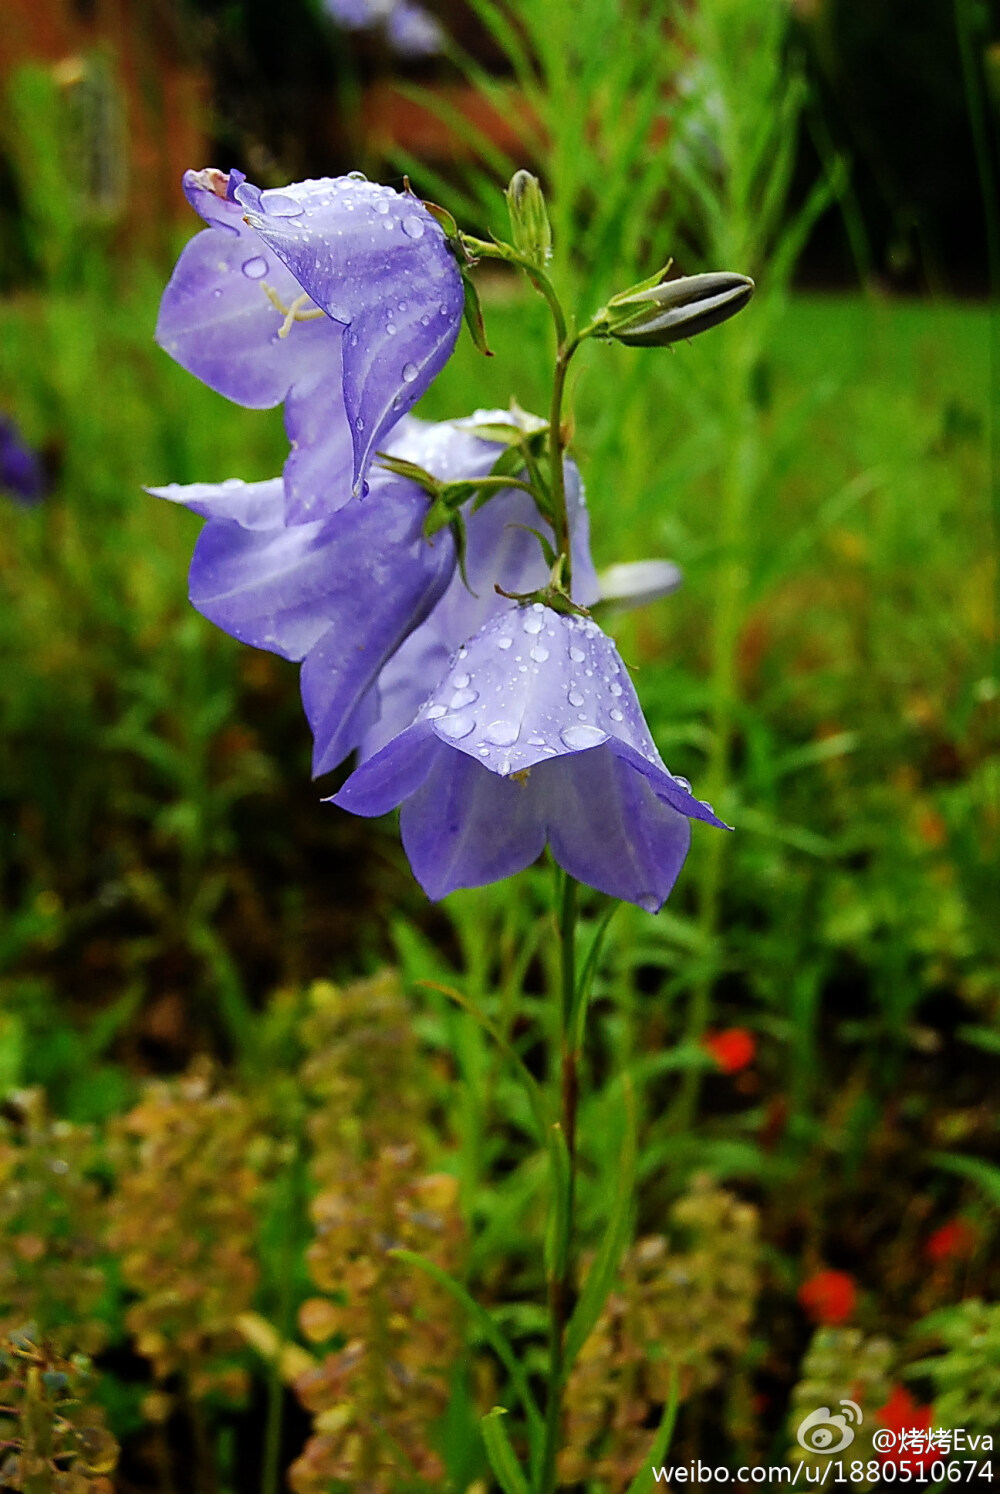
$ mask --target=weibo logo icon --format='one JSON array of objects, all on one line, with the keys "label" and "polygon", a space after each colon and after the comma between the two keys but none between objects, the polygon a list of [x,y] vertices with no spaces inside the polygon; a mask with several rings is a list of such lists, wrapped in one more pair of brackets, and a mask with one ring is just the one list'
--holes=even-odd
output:
[{"label": "weibo logo icon", "polygon": [[842,1412],[832,1413],[830,1407],[824,1406],[812,1412],[800,1423],[796,1434],[799,1445],[810,1452],[832,1454],[844,1450],[854,1441],[856,1428],[863,1422],[863,1412],[856,1402],[849,1400],[840,1400],[838,1404],[846,1409]]}]

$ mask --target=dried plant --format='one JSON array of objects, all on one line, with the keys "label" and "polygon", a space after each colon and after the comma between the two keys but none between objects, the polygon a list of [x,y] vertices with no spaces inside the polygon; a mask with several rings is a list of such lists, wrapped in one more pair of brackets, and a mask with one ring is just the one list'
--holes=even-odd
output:
[{"label": "dried plant", "polygon": [[6,1245],[0,1256],[0,1332],[8,1332],[28,1321],[35,1323],[47,1342],[66,1352],[71,1348],[95,1353],[105,1341],[107,1331],[98,1311],[107,1284],[101,1262],[105,1212],[102,1190],[92,1174],[98,1153],[92,1130],[49,1117],[41,1090],[31,1089],[8,1095],[0,1125],[0,1230]]},{"label": "dried plant", "polygon": [[683,1399],[717,1382],[726,1366],[745,1352],[759,1287],[758,1210],[701,1176],[673,1206],[670,1217],[678,1242],[657,1235],[639,1240],[624,1258],[619,1289],[612,1294],[573,1371],[567,1388],[565,1442],[559,1465],[560,1483],[570,1485],[585,1478],[601,1481],[615,1494],[626,1488],[644,1463],[655,1434],[650,1428],[655,1409],[669,1400],[672,1376],[679,1375],[679,1393]]},{"label": "dried plant", "polygon": [[422,1134],[428,1106],[410,1014],[395,976],[387,973],[341,991],[324,984],[312,989],[314,1010],[304,1033],[310,1052],[303,1069],[305,1087],[319,1106],[311,1120],[312,1174],[318,1190],[311,1209],[317,1235],[307,1254],[311,1278],[324,1295],[307,1300],[300,1315],[303,1331],[312,1342],[334,1344],[321,1363],[298,1378],[296,1391],[314,1417],[314,1434],[289,1474],[295,1494],[326,1494],[333,1482],[365,1494],[381,1494],[439,1483],[445,1472],[432,1433],[448,1402],[449,1372],[462,1350],[452,1299],[432,1278],[393,1257],[396,1248],[418,1251],[449,1271],[459,1265],[464,1237],[453,1177],[427,1172],[420,1144],[401,1140]]},{"label": "dried plant", "polygon": [[113,1485],[106,1475],[113,1471],[118,1461],[118,1444],[104,1425],[101,1410],[90,1402],[95,1380],[88,1360],[79,1354],[66,1361],[49,1348],[37,1346],[23,1329],[0,1339],[0,1488],[30,1494],[112,1494]]},{"label": "dried plant", "polygon": [[251,1305],[257,1281],[254,1242],[261,1142],[249,1102],[231,1091],[213,1088],[210,1068],[199,1065],[177,1081],[150,1083],[141,1101],[115,1128],[119,1180],[111,1210],[111,1245],[120,1254],[123,1281],[136,1298],[126,1312],[126,1322],[140,1353],[150,1360],[160,1390],[146,1409],[161,1418],[169,1411],[168,1382],[178,1376],[184,1396],[198,1402],[212,1392],[233,1400],[246,1392],[246,1372],[240,1361],[244,1344],[233,1323]]}]

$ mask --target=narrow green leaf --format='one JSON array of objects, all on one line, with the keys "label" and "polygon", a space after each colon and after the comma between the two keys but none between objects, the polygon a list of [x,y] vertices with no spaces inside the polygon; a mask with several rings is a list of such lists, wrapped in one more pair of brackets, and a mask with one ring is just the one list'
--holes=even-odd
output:
[{"label": "narrow green leaf", "polygon": [[615,1196],[604,1238],[584,1283],[566,1333],[564,1357],[564,1373],[568,1375],[580,1351],[598,1320],[616,1276],[628,1236],[630,1226],[636,1167],[636,1114],[634,1088],[626,1076],[623,1085],[626,1114],[626,1127]]},{"label": "narrow green leaf", "polygon": [[1000,1168],[982,1158],[942,1152],[932,1152],[929,1159],[934,1165],[963,1177],[976,1184],[993,1204],[1000,1205]]},{"label": "narrow green leaf", "polygon": [[501,1418],[507,1414],[503,1407],[496,1407],[480,1420],[480,1425],[490,1465],[505,1494],[530,1494],[529,1485],[508,1438]]},{"label": "narrow green leaf", "polygon": [[464,303],[463,307],[464,319],[475,346],[485,356],[492,358],[493,354],[487,342],[484,320],[478,291],[469,275],[463,273],[463,283]]},{"label": "narrow green leaf", "polygon": [[579,978],[574,1000],[574,1009],[570,1024],[570,1038],[574,1051],[579,1053],[583,1045],[587,1013],[593,984],[602,950],[611,922],[621,903],[616,898],[605,911],[599,922]]},{"label": "narrow green leaf", "polygon": [[654,1476],[653,1469],[662,1465],[671,1443],[676,1422],[679,1400],[680,1375],[675,1367],[671,1372],[669,1397],[664,1407],[661,1422],[645,1463],[628,1487],[627,1494],[645,1494],[652,1487]]},{"label": "narrow green leaf", "polygon": [[505,1368],[526,1415],[530,1440],[533,1450],[544,1434],[544,1422],[523,1369],[510,1342],[486,1309],[474,1299],[464,1286],[434,1262],[420,1253],[404,1249],[395,1249],[391,1253],[396,1258],[425,1272],[447,1291],[465,1311],[486,1342],[490,1345]]}]

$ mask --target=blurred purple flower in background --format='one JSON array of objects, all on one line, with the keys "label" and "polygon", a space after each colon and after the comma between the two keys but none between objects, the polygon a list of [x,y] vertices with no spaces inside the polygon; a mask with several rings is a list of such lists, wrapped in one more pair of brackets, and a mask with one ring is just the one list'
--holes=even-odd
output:
[{"label": "blurred purple flower in background", "polygon": [[418,58],[437,55],[443,48],[444,32],[436,18],[414,0],[324,0],[325,13],[338,25],[347,30],[367,30],[382,26],[390,48],[402,57]]},{"label": "blurred purple flower in background", "polygon": [[209,226],[185,247],[162,298],[156,339],[180,364],[227,398],[254,409],[285,403],[285,419],[292,450],[284,472],[290,523],[309,522],[334,510],[363,488],[371,458],[393,427],[423,393],[452,353],[462,318],[463,292],[460,271],[438,224],[416,198],[353,176],[297,183],[277,191],[261,191],[236,174],[208,169],[184,174],[184,192]]},{"label": "blurred purple flower in background", "polygon": [[670,892],[688,851],[692,817],[725,828],[707,804],[694,798],[686,781],[669,774],[655,749],[628,674],[612,641],[590,619],[559,614],[539,604],[509,610],[492,619],[454,656],[450,670],[409,727],[355,770],[332,802],[354,813],[374,817],[401,805],[401,838],[416,878],[431,898],[507,877],[531,865],[548,843],[558,864],[575,879],[653,912],[658,910]]},{"label": "blurred purple flower in background", "polygon": [[33,506],[41,502],[47,494],[48,484],[41,458],[24,440],[15,421],[10,417],[0,413],[0,490],[22,506]]}]

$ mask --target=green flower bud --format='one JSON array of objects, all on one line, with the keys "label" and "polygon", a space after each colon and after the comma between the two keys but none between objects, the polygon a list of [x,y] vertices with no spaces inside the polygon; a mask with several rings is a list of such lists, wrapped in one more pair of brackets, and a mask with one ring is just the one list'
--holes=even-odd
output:
[{"label": "green flower bud", "polygon": [[540,267],[548,261],[551,253],[552,235],[543,193],[538,178],[525,170],[519,170],[512,178],[505,192],[511,224],[514,246],[524,256]]},{"label": "green flower bud", "polygon": [[638,286],[613,296],[596,320],[600,323],[597,335],[610,337],[629,346],[662,346],[697,335],[729,319],[749,302],[755,288],[752,278],[732,272],[711,272]]}]

